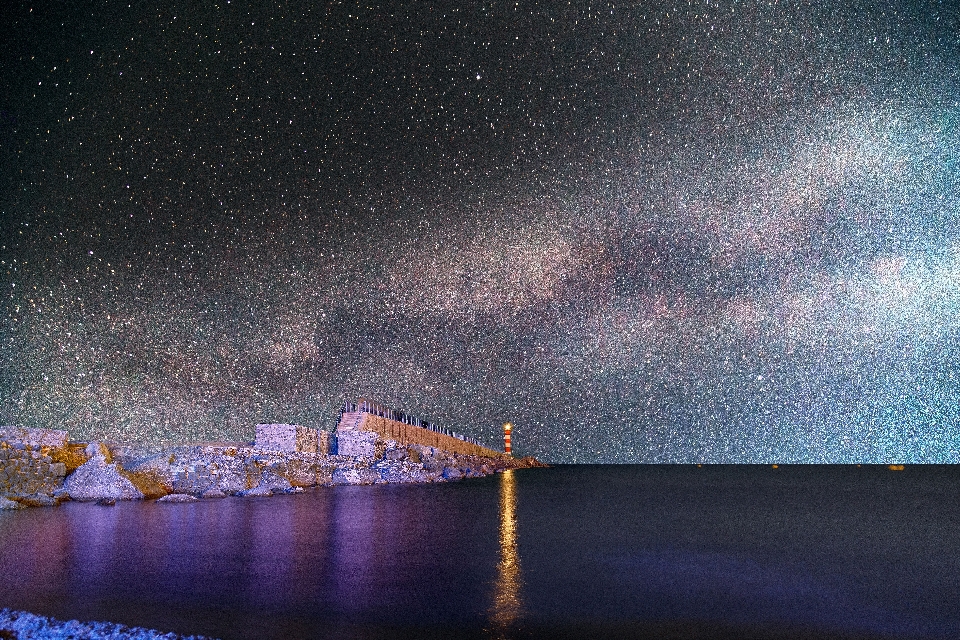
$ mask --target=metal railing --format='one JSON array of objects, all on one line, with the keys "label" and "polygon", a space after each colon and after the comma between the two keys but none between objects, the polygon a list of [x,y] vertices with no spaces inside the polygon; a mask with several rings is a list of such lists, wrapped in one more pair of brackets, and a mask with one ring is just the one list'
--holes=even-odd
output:
[{"label": "metal railing", "polygon": [[357,403],[345,401],[341,409],[337,424],[341,421],[344,414],[356,412],[370,414],[428,430],[455,438],[482,447],[486,447],[476,439],[453,431],[429,421],[405,413],[361,398]]}]

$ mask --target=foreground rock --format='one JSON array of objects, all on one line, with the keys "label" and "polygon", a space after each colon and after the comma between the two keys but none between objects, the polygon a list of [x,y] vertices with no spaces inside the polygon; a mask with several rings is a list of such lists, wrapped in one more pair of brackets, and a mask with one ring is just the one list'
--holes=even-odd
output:
[{"label": "foreground rock", "polygon": [[184,636],[136,627],[131,628],[123,625],[106,622],[80,622],[76,620],[62,621],[25,612],[0,609],[0,638],[14,638],[18,640],[82,639],[139,640],[206,640],[205,636]]},{"label": "foreground rock", "polygon": [[27,507],[18,502],[4,497],[0,497],[0,511],[5,510],[15,510],[23,508]]},{"label": "foreground rock", "polygon": [[186,503],[197,502],[199,498],[186,494],[170,494],[158,499],[157,502],[166,503]]},{"label": "foreground rock", "polygon": [[107,454],[102,446],[97,443],[91,443],[87,451],[91,456],[89,460],[78,468],[74,473],[67,477],[64,483],[63,490],[71,499],[81,501],[95,501],[107,499],[118,500],[135,500],[144,498],[144,494],[136,488],[130,480],[121,474],[118,464],[107,462]]}]

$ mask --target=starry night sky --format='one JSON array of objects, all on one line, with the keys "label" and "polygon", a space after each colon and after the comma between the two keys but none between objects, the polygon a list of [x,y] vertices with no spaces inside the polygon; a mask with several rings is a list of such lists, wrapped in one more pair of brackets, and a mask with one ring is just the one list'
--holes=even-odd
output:
[{"label": "starry night sky", "polygon": [[555,462],[960,462],[960,11],[953,2],[564,2],[259,3],[221,2],[40,2],[3,9],[0,28],[0,423],[69,429],[72,437],[146,441],[251,439],[256,422],[295,422],[332,430],[341,401],[364,395],[500,446],[501,422],[513,420],[515,451]]}]

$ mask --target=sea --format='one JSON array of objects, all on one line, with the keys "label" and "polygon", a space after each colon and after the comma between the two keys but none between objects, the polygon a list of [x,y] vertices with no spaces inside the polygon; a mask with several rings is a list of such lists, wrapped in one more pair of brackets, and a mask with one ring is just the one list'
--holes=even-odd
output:
[{"label": "sea", "polygon": [[66,620],[107,621],[187,635],[198,634],[225,639],[522,638],[960,638],[960,468],[953,466],[558,465],[442,484],[320,487],[293,496],[209,499],[187,504],[124,502],[112,507],[78,503],[0,513],[0,606]]}]

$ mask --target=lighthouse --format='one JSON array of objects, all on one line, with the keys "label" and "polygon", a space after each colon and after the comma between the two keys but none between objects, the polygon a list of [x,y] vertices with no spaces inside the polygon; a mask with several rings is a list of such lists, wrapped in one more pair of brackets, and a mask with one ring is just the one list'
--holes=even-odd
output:
[{"label": "lighthouse", "polygon": [[513,425],[509,422],[505,422],[503,426],[504,430],[504,451],[507,455],[511,455],[511,434]]}]

